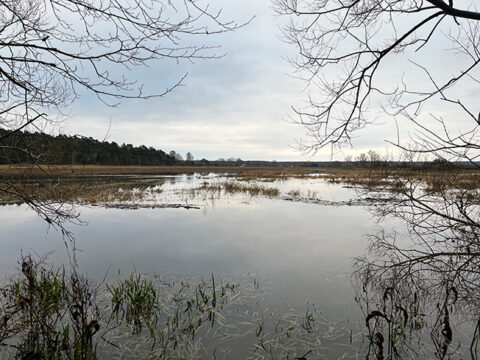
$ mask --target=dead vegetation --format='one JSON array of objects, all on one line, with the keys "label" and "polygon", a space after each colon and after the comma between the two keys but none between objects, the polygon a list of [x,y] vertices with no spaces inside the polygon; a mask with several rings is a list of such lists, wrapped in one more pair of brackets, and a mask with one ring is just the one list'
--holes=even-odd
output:
[{"label": "dead vegetation", "polygon": [[[55,181],[19,181],[14,185],[23,192],[31,194],[32,198],[39,201],[52,201],[64,203],[72,203],[89,204],[94,205],[99,203],[116,202],[122,202],[140,200],[145,194],[145,190],[158,192],[163,191],[159,188],[151,187],[152,182],[147,180],[131,181],[64,181],[59,180]],[[22,201],[14,194],[9,194],[5,191],[0,199],[3,202],[11,202]]]},{"label": "dead vegetation", "polygon": [[263,196],[272,198],[277,196],[281,193],[277,188],[264,186],[260,184],[246,183],[242,183],[235,181],[227,181],[213,184],[206,182],[204,182],[202,186],[198,188],[192,190],[204,190],[209,192],[220,193],[222,192],[230,194],[241,193],[245,193],[251,196]]},{"label": "dead vegetation", "polygon": [[190,173],[207,173],[211,172],[220,173],[230,173],[240,177],[263,178],[287,176],[297,176],[308,175],[319,171],[319,168],[296,167],[249,167],[227,166],[122,166],[90,165],[44,165],[40,166],[22,165],[0,165],[0,175],[45,176],[94,175],[147,174],[166,175],[170,175]]},{"label": "dead vegetation", "polygon": [[[378,190],[390,192],[402,192],[406,183],[421,183],[424,190],[433,195],[454,189],[468,191],[475,197],[476,189],[480,189],[480,171],[463,169],[459,170],[419,170],[400,168],[327,168],[329,169],[280,168],[243,168],[236,173],[225,174],[222,182],[213,182],[207,177],[202,185],[196,188],[185,190],[190,192],[203,191],[218,195],[243,193],[252,196],[260,196],[274,198],[281,196],[280,190],[271,183],[278,180],[295,178],[300,179],[315,179],[345,186],[357,187],[363,190]],[[165,180],[150,174],[143,176],[129,176],[128,170],[133,172],[147,167],[110,167],[117,171],[127,170],[126,176],[107,176],[83,175],[65,176],[59,175],[53,178],[31,177],[16,178],[13,184],[16,188],[15,192],[9,193],[0,180],[1,195],[0,202],[5,203],[23,202],[16,194],[27,193],[37,201],[52,201],[60,203],[72,203],[92,205],[138,203],[164,191],[162,185]],[[178,167],[163,167],[164,172],[171,168],[179,171],[193,170],[196,168]],[[298,190],[285,194],[290,198],[299,199],[301,194]],[[91,167],[85,166],[82,171],[86,171]],[[97,172],[103,167],[95,167]],[[216,170],[226,170],[226,168],[218,168]]]},{"label": "dead vegetation", "polygon": [[328,173],[319,176],[330,182],[335,183],[340,183],[371,188],[386,186],[390,187],[399,181],[412,180],[417,180],[424,183],[427,189],[433,193],[451,189],[474,190],[480,188],[480,171],[474,169],[466,170],[464,169],[443,171],[437,170],[419,170],[396,168],[386,168],[384,169],[329,169],[325,171]]},{"label": "dead vegetation", "polygon": [[[86,179],[60,178],[54,181],[46,181],[41,179],[24,181],[18,181],[15,185],[18,191],[31,194],[31,198],[37,201],[92,205],[98,205],[126,209],[151,208],[177,208],[198,209],[199,207],[191,204],[165,203],[152,202],[156,195],[164,192],[162,186],[165,180],[147,176],[143,178],[112,178],[106,179],[90,178]],[[205,181],[200,187],[182,190],[182,194],[186,191],[193,196],[198,190],[218,195],[243,193],[252,196],[260,196],[272,198],[279,196],[280,192],[277,188],[264,185],[260,182],[242,182],[234,180],[228,180],[216,183]],[[3,192],[0,198],[0,203],[21,203],[22,199],[14,193],[10,194]],[[176,196],[175,190],[171,194],[167,191],[168,195]]]},{"label": "dead vegetation", "polygon": [[278,167],[233,167],[211,166],[112,166],[90,165],[69,165],[32,167],[24,165],[0,165],[0,176],[21,176],[25,179],[29,177],[40,178],[44,177],[58,178],[82,175],[163,175],[222,173],[237,180],[248,182],[252,181],[271,182],[277,179],[296,178],[323,178],[333,183],[346,183],[352,185],[381,186],[387,184],[393,178],[416,178],[426,182],[432,189],[450,186],[467,189],[473,189],[480,188],[480,171],[474,168],[425,169],[410,167],[334,167]]}]

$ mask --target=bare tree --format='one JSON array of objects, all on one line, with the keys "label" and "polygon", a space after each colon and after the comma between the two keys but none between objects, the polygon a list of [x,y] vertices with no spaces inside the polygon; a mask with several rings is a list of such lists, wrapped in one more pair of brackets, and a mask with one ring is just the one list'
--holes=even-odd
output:
[{"label": "bare tree", "polygon": [[[400,119],[406,119],[417,127],[411,143],[421,146],[412,147],[399,141],[395,144],[412,151],[441,154],[450,158],[475,161],[480,152],[477,140],[479,103],[459,96],[463,88],[476,86],[478,91],[479,35],[480,14],[473,3],[459,5],[441,0],[409,1],[387,0],[372,1],[356,0],[274,0],[277,13],[290,16],[291,21],[284,29],[285,39],[297,48],[298,56],[291,60],[301,78],[305,79],[309,90],[308,107],[294,109],[297,116],[292,119],[306,127],[311,141],[299,144],[301,149],[308,152],[314,152],[325,146],[340,146],[351,143],[352,135],[358,130],[374,122],[376,118],[390,116],[400,124]],[[440,102],[453,111],[456,116],[447,120],[441,114],[435,113]],[[434,65],[444,56],[451,56],[450,68],[439,68]],[[470,128],[467,124],[457,131],[457,126],[463,122],[470,122]],[[446,52],[441,52],[446,46],[450,46]],[[433,118],[435,123],[425,121]]]},{"label": "bare tree", "polygon": [[360,155],[356,157],[355,161],[359,163],[361,167],[362,166],[366,166],[368,161],[368,158],[366,154],[365,153],[361,153]]},{"label": "bare tree", "polygon": [[369,160],[372,164],[374,166],[378,165],[380,163],[381,159],[381,158],[380,154],[373,150],[369,150],[367,153],[369,158]]},{"label": "bare tree", "polygon": [[[158,60],[189,61],[222,57],[213,46],[198,45],[198,38],[235,30],[244,25],[222,20],[219,11],[212,10],[206,2],[185,0],[173,1],[151,0],[0,0],[0,140],[24,130],[44,131],[46,125],[61,121],[66,109],[85,91],[95,94],[105,104],[113,106],[123,99],[146,99],[165,95],[183,82],[187,74],[180,74],[177,81],[161,84],[162,89],[153,93],[144,93],[141,84],[129,77],[129,70],[133,67],[144,66]],[[11,179],[0,181],[0,191],[12,193],[23,199],[48,221],[54,223],[63,218],[71,217],[72,213],[44,203],[38,203]],[[26,142],[14,149],[30,154],[32,164],[38,163],[38,154],[31,153]],[[4,145],[0,151],[10,148]]]},{"label": "bare tree", "polygon": [[237,29],[240,25],[230,22],[221,22],[218,13],[210,13],[208,7],[203,8],[196,2],[188,1],[166,2],[151,0],[126,0],[122,1],[102,0],[38,0],[23,2],[9,0],[0,2],[1,15],[0,22],[0,66],[2,97],[2,127],[12,130],[19,130],[41,119],[48,119],[49,114],[57,114],[77,98],[79,89],[86,89],[108,104],[114,104],[121,98],[147,98],[164,95],[182,82],[185,76],[180,76],[177,83],[164,85],[164,90],[153,94],[144,94],[142,86],[125,75],[132,66],[141,66],[160,59],[172,59],[176,61],[215,58],[221,56],[211,47],[188,44],[192,36],[204,36]]},{"label": "bare tree", "polygon": [[[385,200],[381,206],[372,206],[371,210],[381,223],[386,223],[389,218],[401,219],[402,228],[388,231],[384,230],[372,236],[369,250],[365,256],[355,259],[354,276],[357,292],[356,298],[364,312],[371,343],[370,351],[372,355],[387,352],[389,359],[412,339],[407,335],[413,331],[424,335],[427,330],[436,348],[435,356],[440,359],[446,358],[456,352],[456,348],[451,346],[454,335],[455,324],[459,321],[473,325],[471,344],[464,344],[463,350],[470,348],[473,360],[478,354],[478,342],[480,318],[480,221],[480,206],[477,181],[468,171],[450,171],[441,175],[426,172],[422,174],[418,172],[398,174],[397,170],[385,170],[383,186],[379,193]],[[361,196],[374,197],[379,190],[363,188]]]},{"label": "bare tree", "polygon": [[[392,120],[392,129],[397,129],[398,139],[393,142],[412,162],[435,158],[442,164],[452,161],[464,161],[478,167],[480,120],[479,116],[480,104],[473,95],[479,92],[480,34],[480,13],[474,3],[433,0],[404,1],[392,0],[274,0],[277,13],[291,18],[284,30],[285,39],[297,48],[297,56],[290,60],[300,77],[306,81],[309,92],[307,107],[294,109],[292,120],[305,126],[310,137],[310,142],[300,144],[300,150],[313,153],[326,146],[339,147],[351,144],[353,135],[379,118]],[[480,319],[480,250],[479,246],[480,205],[475,174],[451,170],[438,176],[430,174],[386,172],[380,197],[388,196],[383,203],[371,209],[381,221],[390,217],[401,220],[407,230],[402,234],[383,231],[372,237],[371,247],[366,256],[356,261],[357,299],[364,309],[373,358],[393,358],[409,331],[429,327],[436,350],[435,357],[442,359],[452,355],[452,313],[464,320],[471,320],[474,326],[471,348],[472,359],[477,357]],[[400,132],[404,126],[412,132],[408,139],[401,139]],[[363,196],[372,196],[372,189],[365,187]],[[448,66],[437,66],[440,59],[448,61]]]}]

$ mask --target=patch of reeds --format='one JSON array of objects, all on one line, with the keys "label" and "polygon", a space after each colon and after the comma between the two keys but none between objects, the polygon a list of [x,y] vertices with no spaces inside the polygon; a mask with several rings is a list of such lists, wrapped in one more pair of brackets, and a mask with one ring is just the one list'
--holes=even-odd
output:
[{"label": "patch of reeds", "polygon": [[280,192],[277,188],[272,187],[268,187],[260,184],[254,183],[240,183],[236,181],[227,181],[219,183],[205,183],[197,189],[204,190],[210,192],[218,193],[223,192],[228,194],[245,193],[251,196],[263,196],[272,198],[278,196]]},{"label": "patch of reeds", "polygon": [[294,190],[291,190],[286,194],[294,198],[299,198],[301,194],[301,191],[297,189],[292,189]]},{"label": "patch of reeds", "polygon": [[155,322],[158,296],[156,288],[150,280],[139,275],[131,274],[130,277],[111,286],[107,286],[108,291],[111,296],[112,314],[118,320],[120,317],[125,320],[127,324],[133,326],[133,332],[137,334],[141,332],[143,324],[150,328],[151,324]]},{"label": "patch of reeds", "polygon": [[21,270],[18,276],[7,285],[0,289],[0,309],[2,321],[0,328],[0,350],[6,350],[0,352],[1,358],[30,359],[95,359],[94,337],[99,329],[99,313],[95,301],[95,289],[86,278],[73,273],[67,276],[63,268],[55,270],[47,268],[41,263],[33,261],[31,257],[24,257],[21,262]]}]

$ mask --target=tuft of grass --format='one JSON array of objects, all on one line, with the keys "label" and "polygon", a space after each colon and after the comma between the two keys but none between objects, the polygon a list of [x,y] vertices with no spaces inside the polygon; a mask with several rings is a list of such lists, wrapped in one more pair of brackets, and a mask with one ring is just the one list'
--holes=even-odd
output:
[{"label": "tuft of grass", "polygon": [[228,181],[224,182],[215,184],[205,183],[198,189],[207,191],[212,192],[222,192],[230,194],[241,193],[245,193],[251,196],[263,196],[272,198],[278,196],[280,192],[277,188],[269,187],[264,186],[259,184],[243,184],[236,181]]},{"label": "tuft of grass", "polygon": [[54,271],[35,261],[30,257],[24,257],[21,261],[21,270],[17,278],[0,290],[0,312],[4,323],[0,328],[0,347],[9,346],[14,349],[13,358],[18,359],[56,359],[89,360],[96,359],[96,352],[93,343],[93,339],[99,328],[98,310],[94,304],[94,290],[86,278],[81,277],[75,273],[67,276],[63,268]]},{"label": "tuft of grass", "polygon": [[130,277],[117,283],[116,285],[107,286],[108,291],[112,297],[111,301],[112,307],[112,316],[125,318],[126,324],[132,324],[134,333],[139,334],[142,329],[142,324],[149,326],[156,321],[157,317],[156,313],[157,307],[157,291],[152,282],[148,279],[139,275],[131,274]]},{"label": "tuft of grass", "polygon": [[288,195],[294,198],[296,198],[300,197],[300,192],[301,194],[300,190],[296,189],[294,190],[290,190],[288,193]]}]

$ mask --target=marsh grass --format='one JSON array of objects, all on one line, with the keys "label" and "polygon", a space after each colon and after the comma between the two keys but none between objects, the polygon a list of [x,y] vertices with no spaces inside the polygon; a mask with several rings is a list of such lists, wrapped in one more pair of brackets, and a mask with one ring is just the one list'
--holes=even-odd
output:
[{"label": "marsh grass", "polygon": [[301,191],[298,189],[292,189],[294,190],[290,190],[287,195],[288,195],[294,198],[299,198],[301,195]]},{"label": "marsh grass", "polygon": [[[115,357],[165,359],[194,359],[199,352],[205,352],[204,347],[200,345],[215,326],[226,321],[221,313],[225,306],[233,299],[237,299],[238,285],[227,283],[217,283],[213,274],[209,281],[202,280],[196,281],[187,279],[165,283],[162,279],[156,286],[154,281],[143,276],[133,275],[108,287],[108,293],[111,300],[113,325],[103,338],[108,343],[114,346],[107,349],[103,348],[104,353]],[[146,328],[148,332],[142,332],[142,326]],[[126,338],[126,333],[133,334]]]},{"label": "marsh grass", "polygon": [[284,303],[279,308],[261,304],[266,290],[255,277],[224,282],[213,276],[206,280],[185,278],[171,280],[134,274],[108,285],[96,284],[75,273],[67,273],[63,267],[54,270],[42,261],[35,261],[30,257],[23,257],[20,272],[0,289],[0,359],[56,359],[88,360],[108,358],[131,359],[177,359],[224,358],[277,359],[304,357],[310,359],[328,356],[329,346],[343,341],[348,348],[352,330],[327,321],[312,306],[307,305],[306,312],[297,311]]},{"label": "marsh grass", "polygon": [[[474,192],[480,188],[480,172],[466,169],[442,171],[436,170],[420,170],[397,168],[330,168],[318,173],[319,169],[314,169],[284,168],[271,168],[237,169],[238,173],[225,175],[226,180],[216,182],[207,177],[204,183],[198,187],[164,191],[163,181],[158,178],[145,176],[128,178],[114,177],[71,177],[61,176],[54,180],[29,178],[19,179],[15,184],[20,193],[31,194],[32,198],[38,201],[90,205],[141,204],[153,204],[160,199],[166,204],[178,195],[184,196],[186,201],[203,196],[205,200],[218,198],[224,195],[242,193],[253,197],[258,196],[273,198],[280,198],[280,191],[273,182],[291,179],[306,179],[326,182],[359,188],[393,192],[402,192],[406,183],[414,181],[422,182],[424,190],[433,195],[442,193],[450,189],[468,190],[474,198],[479,196]],[[297,201],[311,201],[315,196],[301,194],[299,190],[294,189],[283,195]],[[21,203],[22,199],[1,191],[1,203]],[[84,167],[84,171],[94,168]]]},{"label": "marsh grass", "polygon": [[3,359],[11,358],[18,359],[96,359],[93,337],[99,328],[99,317],[98,310],[95,304],[95,289],[87,279],[74,273],[67,276],[63,268],[55,270],[45,267],[42,263],[33,261],[31,257],[24,257],[21,261],[21,270],[18,276],[0,290],[1,297],[0,306],[3,323],[0,327],[0,354]]},{"label": "marsh grass", "polygon": [[330,169],[327,173],[319,176],[332,183],[345,184],[356,186],[361,186],[370,188],[381,187],[386,187],[393,188],[403,182],[416,180],[424,183],[426,189],[434,194],[449,189],[453,189],[471,190],[480,189],[480,172],[473,169],[463,169],[443,171],[437,170],[420,170],[396,168],[387,168],[383,169]]},{"label": "marsh grass", "polygon": [[[100,297],[96,297],[99,287],[76,273],[67,274],[63,267],[56,270],[47,267],[43,261],[36,262],[30,256],[21,259],[21,270],[12,280],[0,289],[0,358],[5,359],[75,359],[89,360],[98,358],[97,348],[102,348],[104,353],[116,354],[135,353],[135,358],[145,358],[139,354],[145,352],[157,359],[169,359],[181,357],[187,347],[186,343],[194,338],[198,330],[203,327],[213,327],[220,311],[228,300],[230,293],[236,290],[235,285],[225,284],[216,285],[213,275],[210,281],[201,281],[197,283],[181,282],[167,285],[165,296],[160,296],[160,287],[147,277],[135,274],[106,287],[106,291]],[[131,347],[132,341],[139,346]],[[146,335],[142,329],[148,329]]]},{"label": "marsh grass", "polygon": [[272,198],[279,196],[280,192],[277,188],[272,187],[268,187],[260,184],[254,183],[246,183],[246,184],[235,181],[227,181],[219,183],[208,183],[206,182],[201,186],[193,190],[201,190],[214,193],[221,193],[232,194],[243,193],[247,194],[251,196],[263,196],[267,197]]},{"label": "marsh grass", "polygon": [[[62,202],[92,205],[117,202],[139,201],[152,195],[161,193],[163,190],[157,184],[159,180],[111,181],[99,181],[87,180],[82,182],[78,181],[59,181],[30,181],[18,182],[16,185],[20,193],[28,193],[31,198],[40,201]],[[1,201],[6,202],[15,202],[21,200],[14,194],[2,193]]]},{"label": "marsh grass", "polygon": [[128,166],[88,165],[42,165],[38,166],[26,165],[0,165],[0,174],[9,175],[21,175],[44,176],[48,174],[52,176],[91,175],[101,175],[138,174],[143,175],[147,174],[162,175],[166,175],[202,173],[222,173],[235,174],[235,176],[258,178],[277,178],[281,176],[299,176],[308,175],[319,171],[319,168],[297,167],[286,166],[270,167],[253,167],[223,166],[136,166],[132,165]]},{"label": "marsh grass", "polygon": [[129,278],[119,282],[115,285],[107,286],[108,291],[112,298],[111,302],[112,306],[112,314],[118,322],[119,318],[125,319],[126,323],[133,326],[133,333],[138,335],[141,331],[144,324],[151,330],[151,324],[155,323],[156,319],[157,302],[158,298],[157,291],[152,282],[148,279],[139,275],[131,274]]}]

